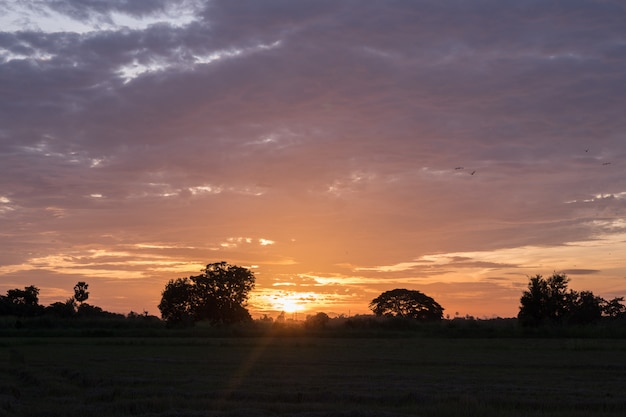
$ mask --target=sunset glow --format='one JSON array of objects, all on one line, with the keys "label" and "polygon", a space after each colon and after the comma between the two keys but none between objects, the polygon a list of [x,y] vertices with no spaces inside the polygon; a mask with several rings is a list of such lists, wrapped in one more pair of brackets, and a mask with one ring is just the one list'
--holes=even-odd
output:
[{"label": "sunset glow", "polygon": [[297,301],[293,300],[284,300],[284,301],[276,304],[275,307],[277,310],[281,310],[286,312],[289,313],[293,313],[302,309],[302,308]]},{"label": "sunset glow", "polygon": [[376,2],[327,1],[187,0],[131,2],[86,2],[77,0],[0,2],[0,295],[11,289],[37,285],[43,306],[69,298],[77,281],[89,283],[90,303],[111,312],[147,311],[154,315],[167,280],[199,274],[205,264],[223,261],[250,269],[257,279],[247,307],[254,318],[287,314],[369,315],[369,302],[386,290],[404,288],[422,291],[444,307],[444,314],[514,317],[529,276],[565,271],[574,290],[589,290],[607,299],[626,295],[626,54],[626,7],[619,2],[501,2],[382,1]]}]

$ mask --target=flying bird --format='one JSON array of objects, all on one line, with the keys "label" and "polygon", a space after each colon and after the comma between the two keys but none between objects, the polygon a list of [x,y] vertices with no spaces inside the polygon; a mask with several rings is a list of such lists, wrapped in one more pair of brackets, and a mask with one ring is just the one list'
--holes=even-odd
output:
[{"label": "flying bird", "polygon": [[606,166],[611,164],[611,162],[605,162],[601,164],[604,166]]},{"label": "flying bird", "polygon": [[470,175],[474,175],[476,173],[475,169],[474,171],[472,171]]},{"label": "flying bird", "polygon": [[455,167],[455,170],[462,170],[465,168],[461,166],[457,166],[459,167]]}]

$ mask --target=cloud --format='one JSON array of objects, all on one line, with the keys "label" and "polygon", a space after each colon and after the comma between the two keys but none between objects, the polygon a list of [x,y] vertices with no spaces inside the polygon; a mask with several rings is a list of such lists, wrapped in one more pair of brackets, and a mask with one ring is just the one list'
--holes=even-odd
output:
[{"label": "cloud", "polygon": [[[33,1],[1,4],[0,73],[3,98],[0,102],[0,195],[1,265],[27,265],[29,259],[59,256],[90,245],[111,250],[140,244],[170,246],[173,262],[204,262],[218,254],[249,265],[259,265],[260,287],[270,286],[272,273],[335,277],[350,286],[356,278],[372,284],[457,280],[469,271],[526,272],[526,268],[598,269],[597,276],[619,276],[617,266],[603,267],[585,254],[599,251],[593,243],[615,253],[621,239],[626,185],[623,110],[626,106],[624,7],[618,2],[575,1],[566,5],[524,1],[514,6],[493,0],[437,2],[280,1]],[[235,237],[248,237],[252,242],[231,241]]]},{"label": "cloud", "polygon": [[25,31],[25,30],[49,33],[67,32],[84,33],[107,30],[118,30],[126,28],[143,29],[155,24],[166,23],[174,26],[188,24],[202,2],[192,0],[172,1],[151,0],[139,2],[117,1],[83,1],[61,0],[49,1],[27,0],[29,1],[11,2],[0,5],[3,15],[1,21],[5,30]]},{"label": "cloud", "polygon": [[561,271],[561,272],[568,275],[585,275],[596,274],[602,271],[598,270],[586,269],[568,269]]}]

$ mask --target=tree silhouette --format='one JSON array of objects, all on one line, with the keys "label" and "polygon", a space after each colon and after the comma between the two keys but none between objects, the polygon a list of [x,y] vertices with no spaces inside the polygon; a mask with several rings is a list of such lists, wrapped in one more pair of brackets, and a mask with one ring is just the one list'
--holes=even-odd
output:
[{"label": "tree silhouette", "polygon": [[330,318],[327,314],[323,312],[316,313],[318,314],[307,316],[304,324],[306,328],[315,329],[321,329],[325,327],[330,320]]},{"label": "tree silhouette", "polygon": [[255,278],[252,272],[245,268],[228,264],[224,262],[208,264],[201,275],[170,280],[162,294],[162,298],[159,307],[162,317],[169,322],[176,323],[191,321],[207,320],[213,323],[232,323],[251,320],[251,316],[245,307],[249,292],[254,288]]},{"label": "tree silhouette", "polygon": [[617,297],[603,302],[603,313],[608,317],[614,319],[620,318],[626,316],[626,306],[622,304],[624,297]]},{"label": "tree silhouette", "polygon": [[88,299],[89,295],[88,288],[88,284],[85,282],[79,282],[75,285],[74,290],[74,299],[81,304]]},{"label": "tree silhouette", "polygon": [[567,309],[567,305],[566,301],[567,295],[566,291],[569,280],[565,274],[559,274],[555,273],[546,280],[539,274],[530,278],[528,288],[523,294],[520,300],[521,306],[518,315],[518,319],[525,325],[537,325],[548,320],[555,322],[561,321]]},{"label": "tree silhouette", "polygon": [[39,288],[33,285],[21,289],[11,289],[7,291],[7,295],[0,297],[0,314],[8,314],[20,316],[34,316],[40,314],[44,308],[38,304]]},{"label": "tree silhouette", "polygon": [[578,293],[572,291],[573,297],[570,298],[571,301],[569,314],[567,318],[569,323],[580,324],[586,324],[598,321],[602,317],[604,300],[600,297],[596,296],[590,291],[582,291]]},{"label": "tree silhouette", "polygon": [[193,285],[188,278],[178,278],[167,283],[162,295],[161,301],[158,307],[161,312],[161,317],[169,323],[179,323],[192,322],[194,314],[194,292]]},{"label": "tree silhouette", "polygon": [[443,308],[432,298],[424,294],[419,291],[403,289],[394,289],[383,293],[370,303],[370,308],[377,316],[400,317],[414,319],[421,321],[430,321],[441,320],[443,317]]},{"label": "tree silhouette", "polygon": [[45,312],[61,318],[67,318],[72,317],[76,315],[76,303],[73,297],[69,297],[65,302],[56,302],[51,304],[45,308]]},{"label": "tree silhouette", "polygon": [[577,292],[572,290],[568,290],[569,278],[564,274],[555,273],[545,280],[540,274],[530,278],[528,287],[520,299],[520,309],[518,315],[521,324],[525,326],[537,326],[543,324],[587,324],[600,320],[603,313],[608,315],[619,314],[621,304],[619,303],[620,299],[615,299],[608,303],[600,297],[596,296],[590,291]]},{"label": "tree silhouette", "polygon": [[33,306],[38,305],[38,301],[39,289],[32,285],[31,286],[25,287],[24,290],[12,289],[7,291],[7,296],[8,300],[14,304],[20,305]]}]

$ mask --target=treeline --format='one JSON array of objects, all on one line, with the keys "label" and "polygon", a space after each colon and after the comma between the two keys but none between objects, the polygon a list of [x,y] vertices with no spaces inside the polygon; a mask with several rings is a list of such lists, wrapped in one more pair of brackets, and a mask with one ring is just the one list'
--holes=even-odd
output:
[{"label": "treeline", "polygon": [[626,308],[623,296],[606,300],[588,291],[579,292],[568,289],[569,279],[565,274],[555,273],[547,278],[537,275],[529,279],[528,288],[521,294],[518,317],[506,319],[477,320],[472,317],[444,319],[444,308],[432,298],[416,290],[396,289],[383,292],[369,303],[373,315],[332,318],[322,312],[308,316],[305,321],[286,320],[284,312],[275,320],[267,315],[254,321],[246,307],[249,292],[254,288],[255,276],[248,269],[221,262],[207,265],[200,275],[172,280],[166,284],[159,307],[161,318],[144,313],[140,314],[131,311],[128,315],[108,312],[99,307],[86,303],[89,297],[88,284],[80,281],[74,286],[74,295],[63,302],[56,302],[44,307],[39,304],[39,289],[33,285],[20,289],[10,289],[0,299],[0,329],[80,327],[128,328],[133,327],[186,329],[196,327],[229,329],[228,332],[244,329],[248,334],[271,331],[292,334],[314,333],[335,334],[369,334],[384,331],[396,331],[438,335],[445,331],[450,335],[478,336],[532,334],[571,334],[572,328],[593,328],[606,336],[621,334],[626,338]]},{"label": "treeline", "polygon": [[25,336],[44,337],[50,336],[61,337],[187,337],[191,338],[218,337],[285,337],[302,338],[311,337],[334,338],[413,338],[417,337],[450,338],[582,338],[621,339],[626,338],[626,319],[611,320],[604,318],[595,323],[580,325],[545,325],[533,327],[521,326],[517,318],[497,318],[483,319],[466,316],[432,322],[422,322],[407,318],[378,316],[371,314],[331,317],[322,321],[317,321],[318,312],[301,321],[258,318],[246,322],[218,325],[202,320],[191,326],[168,326],[166,322],[156,317],[131,313],[127,315],[94,318],[66,319],[46,315],[17,318],[13,316],[0,317],[0,337],[21,337]]},{"label": "treeline", "polygon": [[74,288],[74,295],[63,302],[55,302],[47,306],[39,305],[39,289],[35,285],[28,286],[23,289],[9,289],[5,295],[0,295],[0,317],[6,318],[0,321],[0,328],[13,327],[19,329],[24,327],[31,328],[62,327],[91,326],[105,323],[118,325],[124,321],[135,323],[141,321],[145,323],[162,321],[157,317],[151,316],[146,312],[140,314],[130,311],[127,315],[105,311],[100,307],[86,303],[89,296],[88,284],[84,282],[78,282]]}]

